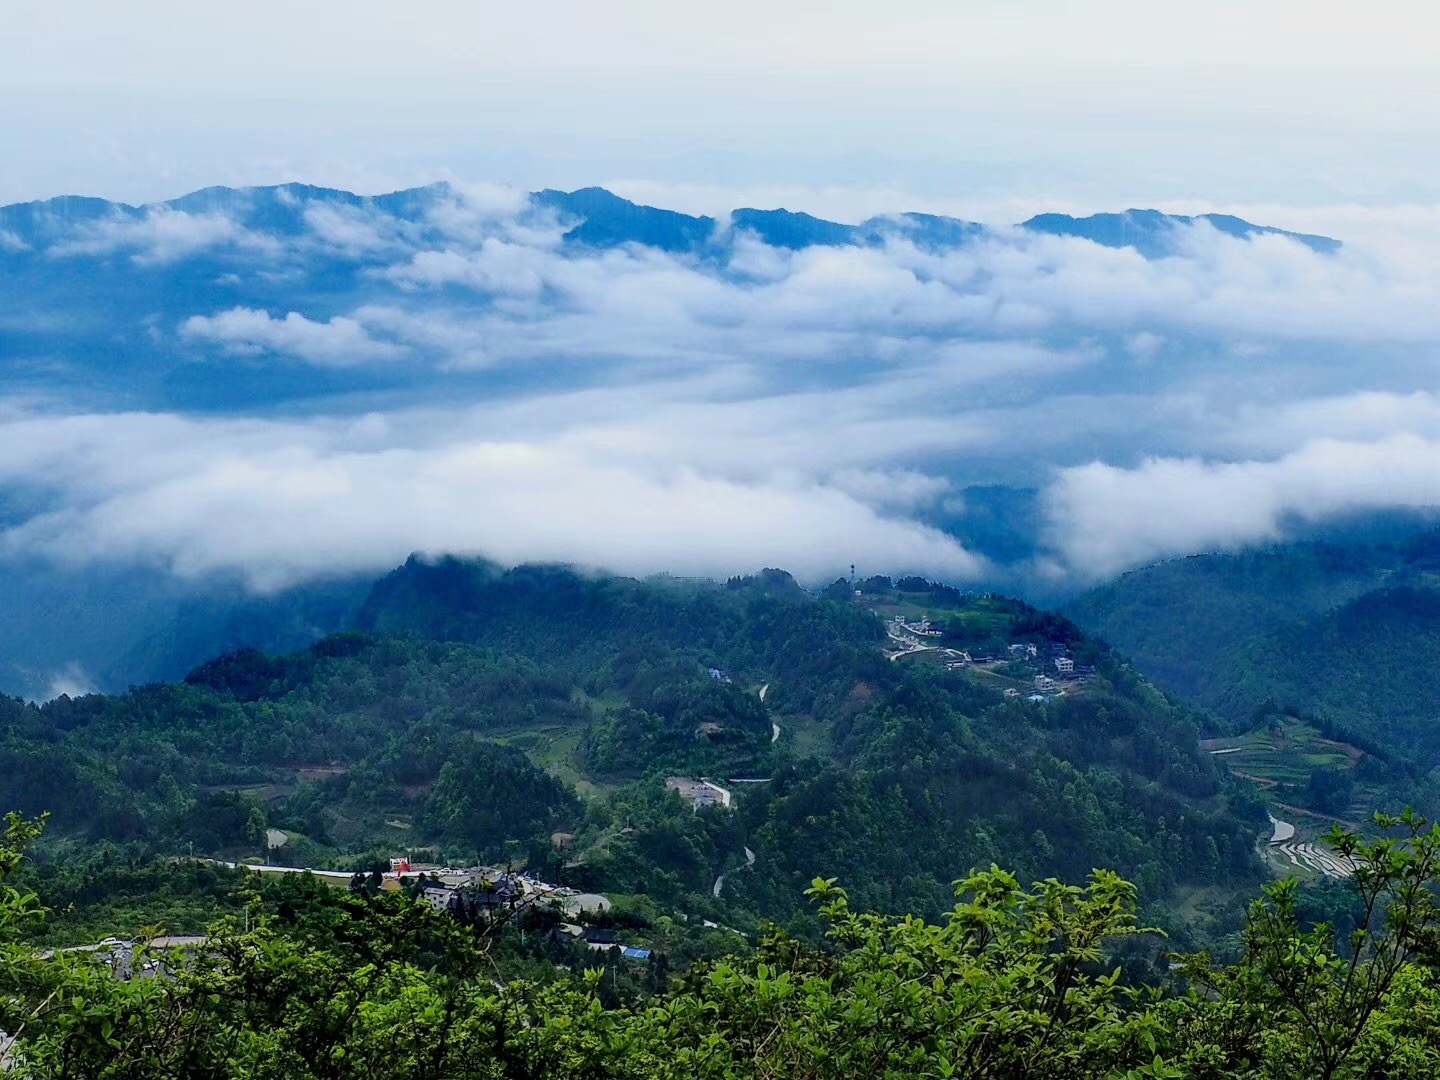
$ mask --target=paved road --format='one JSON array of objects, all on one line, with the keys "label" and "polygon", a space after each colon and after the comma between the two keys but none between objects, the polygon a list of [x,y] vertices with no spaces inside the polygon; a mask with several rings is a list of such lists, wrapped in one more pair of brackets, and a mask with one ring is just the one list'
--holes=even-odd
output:
[{"label": "paved road", "polygon": [[[781,733],[780,725],[772,719],[771,723],[772,731],[772,744],[778,741]],[[759,699],[763,705],[765,701],[770,685],[766,683],[759,689]]]},{"label": "paved road", "polygon": [[[725,879],[729,873],[719,875],[716,879],[713,886],[712,893],[715,898],[720,898]],[[746,869],[753,867],[756,860],[756,855],[748,846],[743,849],[746,859]]]},{"label": "paved road", "polygon": [[887,637],[901,647],[897,652],[885,654],[893,661],[897,660],[902,656],[909,655],[917,652],[934,650],[935,646],[926,645],[895,633],[888,622],[886,626]]},{"label": "paved road", "polygon": [[780,726],[772,720],[771,726],[772,728],[772,737],[771,742],[773,743],[777,742],[780,736],[781,730]]}]

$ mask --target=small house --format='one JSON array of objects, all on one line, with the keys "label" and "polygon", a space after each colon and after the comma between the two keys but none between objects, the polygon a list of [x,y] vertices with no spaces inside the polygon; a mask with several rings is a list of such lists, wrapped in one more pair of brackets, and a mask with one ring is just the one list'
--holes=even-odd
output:
[{"label": "small house", "polygon": [[610,929],[591,926],[586,926],[583,931],[583,939],[590,950],[601,951],[612,949],[617,949],[622,947],[619,935],[616,931]]},{"label": "small house", "polygon": [[583,937],[584,928],[576,923],[560,922],[549,931],[549,937],[552,941],[563,944],[573,942]]},{"label": "small house", "polygon": [[444,885],[437,884],[424,886],[419,894],[419,899],[439,911],[448,911],[455,892],[453,888]]}]

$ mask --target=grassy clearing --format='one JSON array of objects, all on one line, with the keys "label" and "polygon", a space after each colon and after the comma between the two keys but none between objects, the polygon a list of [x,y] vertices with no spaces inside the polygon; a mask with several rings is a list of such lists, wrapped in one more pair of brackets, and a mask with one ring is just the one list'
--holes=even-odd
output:
[{"label": "grassy clearing", "polygon": [[941,618],[952,627],[963,626],[967,635],[977,638],[1007,636],[1014,619],[1014,615],[991,609],[985,598],[971,598],[962,606],[947,605],[931,595],[894,592],[887,595],[865,595],[857,601],[887,621],[897,615],[902,615],[907,621],[927,615],[933,618]]},{"label": "grassy clearing", "polygon": [[578,755],[585,733],[578,728],[556,728],[527,732],[506,740],[521,748],[536,765],[572,786],[582,798],[589,799],[601,797],[617,789],[619,785],[597,781],[585,774],[580,767]]},{"label": "grassy clearing", "polygon": [[782,729],[782,742],[789,745],[798,756],[827,757],[833,753],[833,742],[829,725],[819,721],[808,715],[775,716]]}]

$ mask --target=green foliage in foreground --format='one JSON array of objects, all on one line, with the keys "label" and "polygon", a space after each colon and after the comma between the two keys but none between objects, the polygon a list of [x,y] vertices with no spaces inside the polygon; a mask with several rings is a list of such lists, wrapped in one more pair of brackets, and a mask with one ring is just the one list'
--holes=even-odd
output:
[{"label": "green foliage in foreground", "polygon": [[[577,982],[504,981],[496,954],[503,932],[462,928],[398,895],[360,898],[265,918],[247,932],[222,924],[192,957],[165,956],[171,975],[123,982],[83,953],[49,959],[13,942],[21,924],[40,915],[37,900],[9,886],[0,897],[0,1021],[15,1037],[17,1073],[35,1077],[931,1077],[1432,1077],[1440,1070],[1440,923],[1433,892],[1440,863],[1440,830],[1410,815],[1378,822],[1388,835],[1374,843],[1337,835],[1332,842],[1358,862],[1355,884],[1361,917],[1353,928],[1303,927],[1292,882],[1274,886],[1250,910],[1244,957],[1235,966],[1215,967],[1202,955],[1183,959],[1184,986],[1172,993],[1126,987],[1107,960],[1117,943],[1149,932],[1135,924],[1135,889],[1112,873],[1096,872],[1084,888],[1049,880],[1028,888],[994,867],[956,885],[957,903],[940,924],[855,913],[834,881],[817,880],[810,892],[830,930],[818,948],[772,932],[751,955],[695,971],[685,984],[628,1007],[607,1006],[601,969]],[[0,874],[11,875],[38,827],[13,815],[0,847]]]}]

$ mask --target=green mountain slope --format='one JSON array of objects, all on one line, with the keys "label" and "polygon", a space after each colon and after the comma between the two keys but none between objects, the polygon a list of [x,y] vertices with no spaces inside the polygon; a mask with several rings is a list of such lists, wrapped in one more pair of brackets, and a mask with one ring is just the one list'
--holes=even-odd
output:
[{"label": "green mountain slope", "polygon": [[1210,554],[1175,560],[1133,571],[1068,603],[1062,610],[1084,628],[1120,649],[1161,686],[1216,709],[1234,685],[1239,658],[1253,640],[1286,626],[1297,626],[1383,584],[1399,562],[1394,552],[1318,545],[1298,545],[1233,554]]},{"label": "green mountain slope", "polygon": [[[871,907],[935,914],[948,904],[952,880],[998,860],[1033,878],[1112,865],[1137,881],[1145,903],[1164,903],[1188,886],[1252,887],[1261,872],[1253,844],[1265,824],[1258,800],[1199,747],[1199,723],[1067,621],[1005,598],[969,596],[913,579],[809,596],[778,570],[722,584],[668,579],[644,582],[534,566],[510,571],[457,560],[414,561],[377,583],[354,631],[285,658],[242,651],[197,668],[184,683],[39,705],[0,701],[0,802],[30,812],[53,810],[52,834],[75,846],[104,840],[144,853],[256,854],[265,828],[284,830],[289,842],[271,858],[350,865],[396,850],[424,848],[444,860],[517,859],[580,886],[634,894],[735,920],[791,917],[814,875],[839,876]],[[948,669],[939,648],[892,655],[881,616],[924,608],[936,619],[935,643],[980,654],[985,642],[1032,642],[1042,658],[1065,653],[1094,674],[1037,702],[1003,692],[1032,675],[1021,661]],[[694,811],[664,785],[670,774],[714,777],[734,790],[732,807]],[[714,879],[744,864],[747,848],[756,859],[715,897]]]},{"label": "green mountain slope", "polygon": [[1427,532],[1398,543],[1294,544],[1243,554],[1195,556],[1134,571],[1068,604],[1064,611],[1078,623],[1131,656],[1139,668],[1161,685],[1217,712],[1231,725],[1243,723],[1266,700],[1322,713],[1365,737],[1399,735],[1411,743],[1424,716],[1434,718],[1427,669],[1433,656],[1427,621],[1431,594],[1440,587],[1440,533]]},{"label": "green mountain slope", "polygon": [[1373,591],[1303,623],[1288,625],[1247,643],[1236,659],[1234,683],[1216,696],[1221,709],[1235,715],[1266,698],[1316,715],[1338,729],[1362,737],[1394,757],[1432,765],[1440,760],[1440,683],[1434,676],[1440,669],[1440,589],[1403,587]]}]

